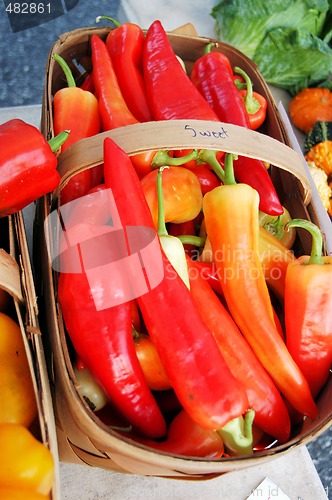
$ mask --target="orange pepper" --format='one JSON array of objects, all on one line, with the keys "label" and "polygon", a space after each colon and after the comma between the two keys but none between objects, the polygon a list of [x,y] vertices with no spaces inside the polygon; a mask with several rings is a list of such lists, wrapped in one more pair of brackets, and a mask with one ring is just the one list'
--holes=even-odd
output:
[{"label": "orange pepper", "polygon": [[0,391],[1,395],[0,416],[0,423],[9,422],[23,425],[27,427],[32,423],[37,414],[37,410],[36,399],[29,366],[24,344],[21,330],[19,326],[14,320],[4,313],[0,313]]},{"label": "orange pepper", "polygon": [[259,196],[256,190],[245,184],[236,184],[232,164],[233,155],[227,154],[225,164],[226,184],[206,194],[203,201],[203,209],[207,234],[210,240],[214,258],[225,299],[233,318],[257,356],[279,389],[298,412],[313,418],[317,418],[318,410],[312,397],[308,383],[291,356],[277,329],[273,316],[273,310],[259,254],[259,225],[258,214]]},{"label": "orange pepper", "polygon": [[[50,494],[54,477],[54,461],[50,450],[34,436],[28,429],[21,425],[10,423],[0,423],[0,430],[0,497],[7,500],[16,498],[36,500],[40,497],[36,496],[37,493],[43,498]],[[13,490],[12,495],[5,496],[1,494],[5,489]],[[17,490],[21,490],[21,497],[16,496]]]},{"label": "orange pepper", "polygon": [[[198,215],[201,210],[202,204],[202,193],[200,183],[198,178],[193,172],[186,168],[182,167],[169,167],[163,171],[163,192],[165,216],[165,222],[171,222],[182,223],[193,219]],[[145,176],[141,181],[142,186],[146,200],[150,209],[156,229],[158,224],[158,200],[156,182],[158,170],[154,170]]]}]

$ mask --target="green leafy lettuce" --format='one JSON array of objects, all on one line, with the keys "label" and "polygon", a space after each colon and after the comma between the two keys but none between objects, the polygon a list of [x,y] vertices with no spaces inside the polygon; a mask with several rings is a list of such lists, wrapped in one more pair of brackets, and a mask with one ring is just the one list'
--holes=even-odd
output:
[{"label": "green leafy lettuce", "polygon": [[255,62],[264,78],[269,83],[287,90],[293,95],[302,88],[309,86],[325,86],[331,88],[332,84],[332,49],[329,44],[332,36],[331,17],[332,7],[332,0],[221,0],[213,9],[211,14],[216,20],[215,32],[219,39],[237,48]]}]

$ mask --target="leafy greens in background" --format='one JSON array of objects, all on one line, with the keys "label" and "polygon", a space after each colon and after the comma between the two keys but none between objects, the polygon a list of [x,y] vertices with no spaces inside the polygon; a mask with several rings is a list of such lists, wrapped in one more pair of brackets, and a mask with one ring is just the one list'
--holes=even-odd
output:
[{"label": "leafy greens in background", "polygon": [[293,96],[304,87],[313,86],[323,86],[332,89],[332,0],[221,0],[212,10],[211,14],[216,20],[215,28],[218,39],[235,47],[254,61],[267,82],[276,86],[288,90]]}]

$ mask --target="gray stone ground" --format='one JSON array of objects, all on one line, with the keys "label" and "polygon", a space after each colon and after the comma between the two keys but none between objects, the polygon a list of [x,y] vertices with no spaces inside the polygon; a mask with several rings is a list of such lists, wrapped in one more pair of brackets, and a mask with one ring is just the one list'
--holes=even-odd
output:
[{"label": "gray stone ground", "polygon": [[[0,2],[0,107],[17,106],[36,104],[40,104],[42,99],[43,85],[43,78],[46,61],[53,42],[57,39],[60,34],[78,28],[95,25],[95,18],[99,15],[108,15],[116,18],[119,4],[119,0],[79,0],[76,6],[66,14],[45,24],[14,33],[11,28],[7,15],[4,9],[4,3]],[[332,499],[331,465],[332,461],[332,427],[321,436],[317,438],[307,446],[328,495]]]}]

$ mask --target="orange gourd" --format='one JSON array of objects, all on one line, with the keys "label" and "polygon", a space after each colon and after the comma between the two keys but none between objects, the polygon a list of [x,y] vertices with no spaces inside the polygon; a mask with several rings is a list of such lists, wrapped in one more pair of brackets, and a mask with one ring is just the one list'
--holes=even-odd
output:
[{"label": "orange gourd", "polygon": [[332,92],[326,88],[304,88],[289,102],[289,112],[291,120],[296,127],[305,133],[308,134],[316,121],[332,121]]}]

